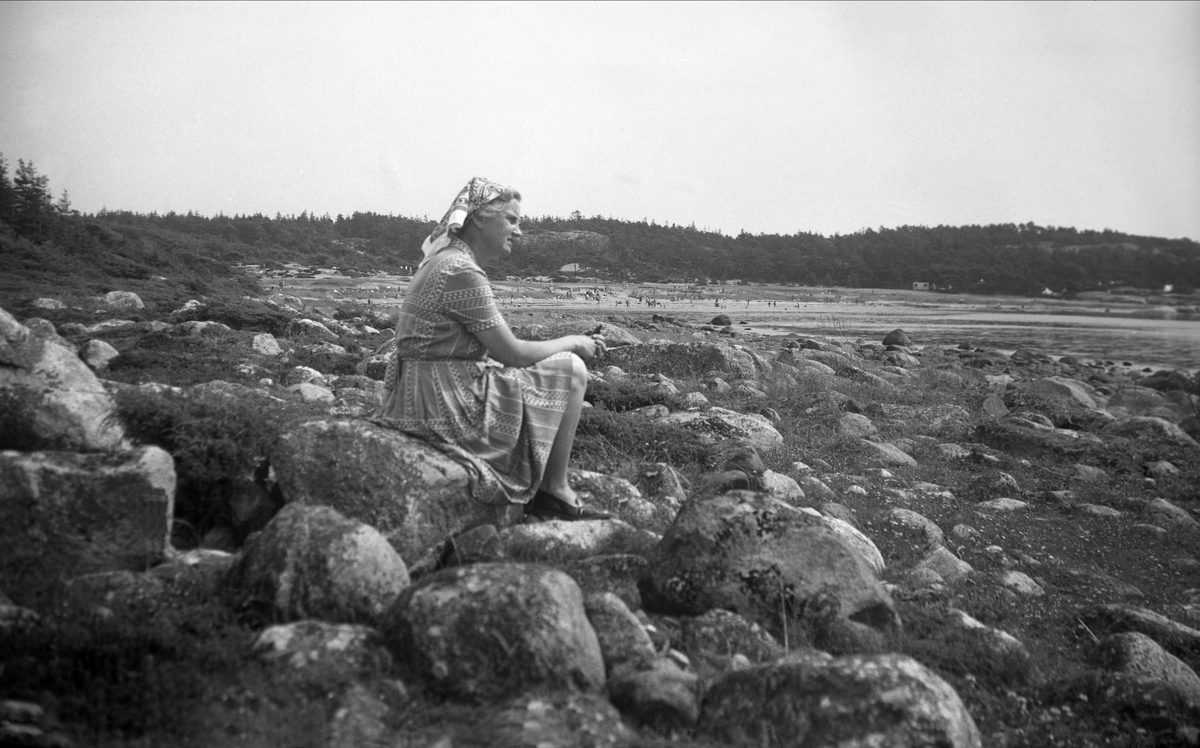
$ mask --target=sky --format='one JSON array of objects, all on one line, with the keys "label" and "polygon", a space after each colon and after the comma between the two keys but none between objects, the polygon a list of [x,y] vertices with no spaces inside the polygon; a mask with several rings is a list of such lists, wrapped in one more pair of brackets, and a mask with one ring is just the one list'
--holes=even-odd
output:
[{"label": "sky", "polygon": [[57,197],[66,189],[75,209],[242,214],[349,214],[357,210],[438,219],[471,176],[483,176],[520,189],[527,216],[597,215],[739,233],[851,233],[866,228],[1030,222],[1200,241],[1200,2],[992,3],[260,3],[8,2],[0,3],[0,150],[13,173],[19,158],[33,163]]}]

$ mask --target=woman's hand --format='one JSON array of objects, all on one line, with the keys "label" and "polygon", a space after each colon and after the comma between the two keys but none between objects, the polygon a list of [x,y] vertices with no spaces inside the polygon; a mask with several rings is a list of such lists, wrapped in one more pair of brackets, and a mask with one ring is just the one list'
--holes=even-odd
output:
[{"label": "woman's hand", "polygon": [[606,344],[599,335],[577,335],[571,336],[573,347],[573,351],[583,359],[586,364],[593,364],[601,360],[604,356],[607,350]]}]

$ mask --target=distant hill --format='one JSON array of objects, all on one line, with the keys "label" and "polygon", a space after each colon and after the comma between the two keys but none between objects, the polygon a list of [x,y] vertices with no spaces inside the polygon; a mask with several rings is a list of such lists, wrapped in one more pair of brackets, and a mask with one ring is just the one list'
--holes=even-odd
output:
[{"label": "distant hill", "polygon": [[[911,288],[915,282],[960,293],[1068,294],[1125,286],[1157,291],[1170,284],[1178,294],[1200,288],[1200,245],[1196,241],[1023,224],[882,228],[830,236],[809,233],[728,235],[687,227],[575,214],[572,218],[533,217],[523,220],[524,241],[517,251],[488,270],[497,274],[554,275],[565,265],[578,264],[592,274],[614,280],[716,281],[737,278],[743,281],[884,288]],[[254,287],[234,266],[253,263],[270,268],[293,262],[355,274],[404,271],[420,259],[419,246],[434,224],[424,219],[361,212],[333,217],[304,212],[297,216],[165,214],[107,211],[85,216],[71,209],[67,195],[52,203],[46,179],[23,161],[14,181],[0,156],[0,305],[27,298],[38,289],[95,293],[121,289],[163,297],[164,304],[220,288],[243,294]]]}]

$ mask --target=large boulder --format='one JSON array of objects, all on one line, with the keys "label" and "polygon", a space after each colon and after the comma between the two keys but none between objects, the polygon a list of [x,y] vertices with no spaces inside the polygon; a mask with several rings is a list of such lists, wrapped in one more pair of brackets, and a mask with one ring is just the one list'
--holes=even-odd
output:
[{"label": "large boulder", "polygon": [[1137,632],[1127,632],[1109,636],[1099,642],[1096,648],[1095,657],[1098,665],[1108,671],[1120,673],[1137,678],[1163,683],[1180,691],[1195,706],[1200,707],[1200,676],[1183,661],[1169,653],[1147,635]]},{"label": "large boulder", "polygon": [[328,507],[293,504],[281,509],[261,533],[251,538],[225,579],[234,604],[274,621],[289,621],[312,618],[335,622],[374,624],[410,581],[407,567],[385,538],[374,528],[347,518]]},{"label": "large boulder", "polygon": [[32,569],[44,574],[77,574],[115,570],[144,570],[161,559],[168,546],[177,478],[171,456],[159,447],[146,447],[115,454],[86,454],[70,452],[0,452],[0,568],[14,573]]},{"label": "large boulder", "polygon": [[471,498],[469,474],[460,464],[420,440],[391,429],[361,420],[318,420],[302,423],[282,436],[269,457],[285,502],[331,506],[346,516],[371,525],[387,536],[410,564],[425,551],[460,529],[494,520],[495,511]]},{"label": "large boulder", "polygon": [[1125,437],[1142,443],[1165,447],[1171,450],[1180,450],[1194,455],[1200,452],[1200,444],[1177,425],[1165,419],[1151,416],[1129,416],[1112,422],[1102,429],[1103,435]]},{"label": "large boulder", "polygon": [[670,376],[693,377],[702,375],[707,372],[721,372],[731,374],[738,378],[755,379],[758,373],[754,358],[744,351],[729,345],[714,343],[702,343],[684,344],[672,343],[621,347],[610,350],[606,362],[619,367],[626,371],[651,374],[660,373]]},{"label": "large boulder", "polygon": [[93,373],[72,349],[33,333],[4,310],[0,308],[0,445],[28,450],[49,449],[96,451],[119,449],[126,446],[124,428],[115,420],[113,400]]},{"label": "large boulder", "polygon": [[399,665],[406,682],[420,683],[436,694],[468,701],[501,701],[537,688],[596,691],[605,686],[605,667],[598,638],[586,614],[583,595],[576,583],[562,571],[532,564],[484,563],[450,568],[424,578],[404,591],[388,610],[380,626],[385,642]]},{"label": "large boulder", "polygon": [[1182,419],[1183,414],[1177,404],[1161,392],[1151,388],[1134,385],[1120,387],[1108,400],[1108,411],[1116,417],[1133,416],[1156,416],[1176,423]]},{"label": "large boulder", "polygon": [[733,491],[714,497],[694,499],[685,505],[652,554],[647,571],[638,582],[645,609],[672,615],[699,615],[716,608],[735,610],[784,640],[820,639],[845,622],[864,625],[884,633],[900,626],[892,601],[868,563],[826,520],[751,491]]},{"label": "large boulder", "polygon": [[714,407],[704,411],[683,411],[670,414],[659,420],[663,423],[681,424],[713,442],[729,439],[737,439],[749,445],[760,452],[770,451],[783,445],[783,437],[766,416],[752,413],[741,413],[723,408]]},{"label": "large boulder", "polygon": [[977,748],[982,742],[976,725],[953,687],[917,661],[901,654],[854,656],[828,659],[809,657],[797,662],[789,660],[728,673],[709,688],[702,706],[701,731],[736,745],[774,746],[887,746],[891,748],[922,748],[929,745],[950,748]]}]

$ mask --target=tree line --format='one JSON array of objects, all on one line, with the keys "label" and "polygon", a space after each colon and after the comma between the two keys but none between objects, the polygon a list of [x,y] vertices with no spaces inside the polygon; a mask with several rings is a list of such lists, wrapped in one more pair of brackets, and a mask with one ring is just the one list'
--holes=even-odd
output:
[{"label": "tree line", "polygon": [[[1157,290],[1168,284],[1183,292],[1200,287],[1200,245],[1196,241],[1132,235],[1106,229],[1100,231],[1038,225],[1034,223],[865,229],[849,234],[726,234],[684,226],[583,215],[578,210],[567,217],[528,217],[522,222],[526,243],[488,270],[494,275],[555,275],[564,264],[579,263],[587,274],[613,280],[688,282],[733,280],[874,288],[910,288],[915,282],[954,292],[1040,294],[1047,290],[1066,294],[1125,285]],[[47,178],[22,159],[10,180],[7,163],[0,154],[0,234],[18,242],[27,255],[103,255],[103,272],[114,277],[148,277],[181,266],[228,273],[239,262],[278,266],[288,262],[340,268],[347,272],[404,271],[420,260],[420,245],[435,223],[425,218],[363,212],[333,216],[305,211],[297,215],[217,215],[116,211],[82,214],[72,209],[67,191],[55,202]]]}]

